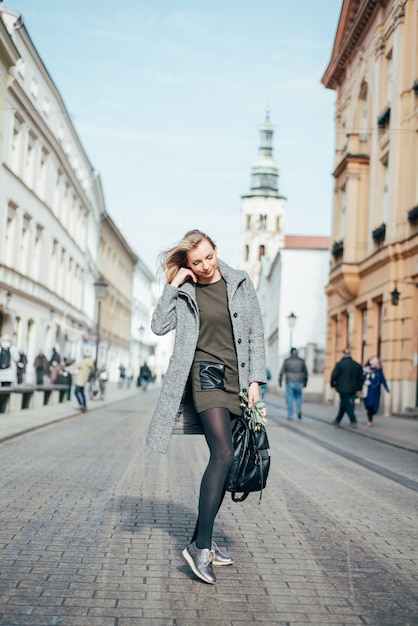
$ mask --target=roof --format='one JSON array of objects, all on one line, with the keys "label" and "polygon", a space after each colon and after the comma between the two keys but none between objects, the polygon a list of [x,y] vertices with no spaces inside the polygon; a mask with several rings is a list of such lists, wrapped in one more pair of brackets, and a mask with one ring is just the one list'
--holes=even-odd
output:
[{"label": "roof", "polygon": [[294,235],[285,235],[285,249],[315,249],[330,250],[330,237],[324,236],[316,236]]}]

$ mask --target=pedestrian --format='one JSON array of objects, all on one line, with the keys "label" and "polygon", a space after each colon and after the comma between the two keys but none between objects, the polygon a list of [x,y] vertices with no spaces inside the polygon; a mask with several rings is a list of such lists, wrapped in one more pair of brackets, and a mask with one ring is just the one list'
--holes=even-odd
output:
[{"label": "pedestrian", "polygon": [[210,458],[201,481],[197,521],[193,536],[182,554],[196,576],[205,582],[212,584],[216,582],[213,565],[230,565],[233,561],[231,557],[223,553],[212,539],[214,521],[225,494],[224,483],[233,459],[232,428],[235,420],[241,413],[239,391],[246,392],[251,407],[260,397],[260,384],[265,383],[266,372],[262,318],[255,290],[247,273],[230,267],[218,258],[216,246],[210,237],[197,229],[186,233],[180,242],[165,252],[161,258],[167,281],[152,318],[151,328],[159,336],[176,329],[174,348],[148,432],[146,444],[162,453],[166,453],[172,433],[186,434],[203,433],[209,448]]},{"label": "pedestrian", "polygon": [[307,386],[308,376],[308,371],[304,359],[298,356],[298,352],[296,348],[292,347],[290,351],[290,356],[284,360],[282,367],[279,374],[279,385],[281,388],[283,376],[285,378],[286,390],[287,416],[287,420],[294,420],[293,415],[294,405],[296,405],[296,411],[298,419],[302,419],[302,389]]},{"label": "pedestrian", "polygon": [[152,376],[152,373],[149,367],[145,361],[144,363],[140,369],[139,375],[141,387],[143,391],[147,391],[147,388],[150,380]]},{"label": "pedestrian", "polygon": [[129,363],[125,371],[125,378],[126,388],[129,389],[130,389],[133,379],[133,373],[134,375],[133,369]]},{"label": "pedestrian", "polygon": [[34,364],[36,376],[36,385],[43,385],[44,381],[44,375],[49,374],[49,368],[47,359],[45,355],[41,349],[35,359]]},{"label": "pedestrian", "polygon": [[51,364],[55,362],[55,364],[60,364],[61,362],[60,354],[57,351],[55,347],[54,346],[52,350],[52,354],[51,358],[49,362]]},{"label": "pedestrian", "polygon": [[260,388],[261,398],[264,399],[267,391],[267,385],[268,383],[271,379],[271,373],[269,369],[267,367],[266,370],[266,383],[261,385]]},{"label": "pedestrian", "polygon": [[19,358],[19,351],[13,343],[11,337],[6,334],[0,339],[0,386],[5,387],[12,386],[16,379],[16,365]]},{"label": "pedestrian", "polygon": [[17,384],[21,385],[23,382],[26,373],[27,359],[26,355],[23,350],[19,350],[19,358],[17,362]]},{"label": "pedestrian", "polygon": [[94,362],[90,355],[90,351],[85,349],[83,359],[67,367],[67,371],[71,372],[75,371],[74,384],[75,385],[74,394],[78,402],[78,408],[84,412],[87,412],[87,407],[85,393],[85,387],[94,369]]},{"label": "pedestrian", "polygon": [[357,422],[354,410],[354,398],[358,391],[362,389],[364,377],[363,376],[363,369],[361,365],[352,359],[349,347],[342,351],[343,356],[341,360],[336,363],[331,375],[331,387],[335,388],[339,394],[340,398],[340,406],[337,416],[334,421],[334,425],[339,426],[344,414],[347,413],[352,428],[357,428]]},{"label": "pedestrian", "polygon": [[365,379],[365,383],[367,390],[364,400],[364,405],[366,409],[368,417],[368,425],[369,427],[373,426],[373,416],[378,412],[379,408],[382,385],[389,394],[389,388],[381,366],[379,358],[376,356],[372,356],[369,360],[365,367],[363,372]]},{"label": "pedestrian", "polygon": [[119,369],[119,379],[117,385],[118,388],[123,388],[125,379],[126,368],[125,367],[123,364],[120,364]]}]

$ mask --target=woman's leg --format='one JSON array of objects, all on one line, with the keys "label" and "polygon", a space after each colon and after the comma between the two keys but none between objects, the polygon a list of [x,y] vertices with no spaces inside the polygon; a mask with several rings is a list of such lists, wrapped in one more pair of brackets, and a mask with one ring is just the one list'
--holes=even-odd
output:
[{"label": "woman's leg", "polygon": [[213,527],[215,518],[225,493],[224,486],[227,474],[233,459],[233,451],[230,412],[224,408],[215,408],[200,412],[199,416],[210,452],[210,459],[201,481],[198,519],[194,535],[191,541],[195,541],[198,549],[211,548]]}]

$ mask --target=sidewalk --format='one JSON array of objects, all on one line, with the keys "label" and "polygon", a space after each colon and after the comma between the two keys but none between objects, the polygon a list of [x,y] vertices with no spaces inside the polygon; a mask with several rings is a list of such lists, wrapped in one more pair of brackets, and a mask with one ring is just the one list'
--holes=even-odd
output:
[{"label": "sidewalk", "polygon": [[[73,394],[71,400],[61,404],[0,414],[0,442],[4,441],[42,427],[80,414]],[[374,427],[368,427],[366,414],[362,405],[357,405],[355,409],[358,421],[358,430],[350,431],[354,434],[389,443],[395,446],[418,453],[418,420],[391,416],[376,415]],[[106,399],[102,401],[98,400],[92,401],[88,400],[88,413],[140,393],[140,389],[134,386],[129,389],[118,389],[116,383],[110,383],[106,391]],[[337,410],[334,405],[321,403],[303,402],[303,415],[307,418],[318,420],[332,425]],[[283,410],[283,417],[286,417],[286,406],[285,397],[272,391],[267,391],[265,402]],[[347,416],[342,419],[341,428],[347,428],[349,423]],[[299,419],[294,421],[299,424]]]},{"label": "sidewalk", "polygon": [[[71,399],[61,404],[40,407],[32,409],[26,409],[14,412],[4,413],[0,413],[0,443],[7,440],[23,434],[80,414],[78,409],[76,400],[72,391]],[[86,386],[86,393],[88,413],[125,399],[137,394],[142,393],[140,389],[132,385],[130,389],[122,388],[118,388],[116,383],[108,383],[105,400],[89,400]]]},{"label": "sidewalk", "polygon": [[[403,418],[391,415],[376,415],[374,419],[374,423],[373,427],[367,427],[367,415],[362,405],[356,405],[355,410],[358,422],[358,426],[357,430],[348,429],[349,421],[347,416],[345,415],[341,423],[341,428],[345,428],[354,434],[389,443],[392,445],[414,452],[418,452],[418,420],[415,419]],[[302,407],[302,412],[303,416],[331,424],[334,420],[337,413],[337,407],[331,404],[303,402]],[[267,405],[270,404],[283,410],[285,418],[287,414],[285,396],[272,391],[267,393],[265,398]],[[300,422],[296,418],[295,422]]]}]

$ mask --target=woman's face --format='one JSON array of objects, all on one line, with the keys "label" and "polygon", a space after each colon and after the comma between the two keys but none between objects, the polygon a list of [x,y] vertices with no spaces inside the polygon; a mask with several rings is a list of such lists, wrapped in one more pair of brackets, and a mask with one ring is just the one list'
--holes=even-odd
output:
[{"label": "woman's face", "polygon": [[197,247],[187,252],[187,264],[197,277],[199,283],[206,284],[213,282],[218,279],[217,256],[216,251],[207,239],[203,239],[198,245]]}]

